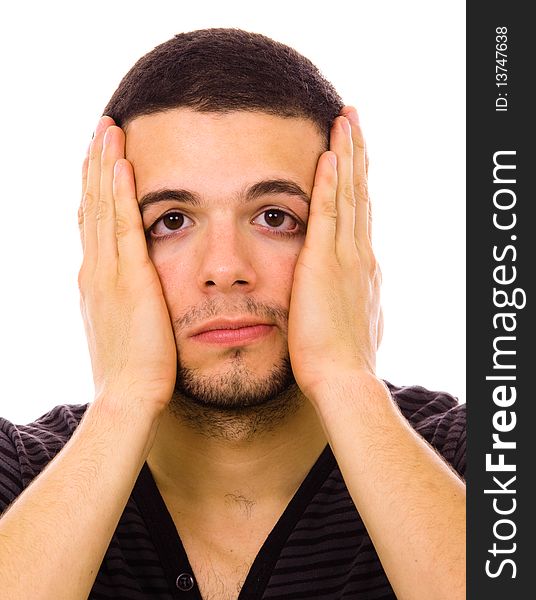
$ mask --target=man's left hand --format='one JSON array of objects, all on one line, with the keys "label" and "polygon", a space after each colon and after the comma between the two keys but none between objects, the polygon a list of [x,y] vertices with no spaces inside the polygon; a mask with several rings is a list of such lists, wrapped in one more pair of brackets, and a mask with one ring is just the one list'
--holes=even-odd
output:
[{"label": "man's left hand", "polygon": [[346,106],[334,122],[330,136],[330,150],[320,155],[314,180],[306,238],[296,265],[290,305],[288,339],[291,362],[296,381],[304,394],[314,402],[315,390],[339,382],[347,375],[363,373],[374,374],[376,350],[381,337],[382,323],[380,304],[381,271],[372,250],[370,230],[370,209],[367,181],[367,159],[365,145],[356,110]]}]

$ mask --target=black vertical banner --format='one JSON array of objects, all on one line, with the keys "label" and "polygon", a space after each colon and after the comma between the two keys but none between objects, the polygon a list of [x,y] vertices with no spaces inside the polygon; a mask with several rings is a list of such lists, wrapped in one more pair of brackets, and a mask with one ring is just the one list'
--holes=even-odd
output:
[{"label": "black vertical banner", "polygon": [[467,344],[468,469],[467,599],[482,600],[536,598],[534,556],[536,509],[536,392],[534,382],[536,378],[535,325],[534,319],[536,260],[536,152],[536,100],[534,93],[536,78],[534,21],[528,14],[530,3],[493,1],[483,3],[469,2],[467,8]]}]

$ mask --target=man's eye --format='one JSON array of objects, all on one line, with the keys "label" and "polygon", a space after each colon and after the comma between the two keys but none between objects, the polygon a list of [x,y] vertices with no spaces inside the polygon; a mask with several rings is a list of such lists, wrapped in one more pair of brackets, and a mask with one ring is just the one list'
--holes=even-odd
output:
[{"label": "man's eye", "polygon": [[287,213],[279,209],[268,209],[263,212],[254,219],[253,223],[272,229],[280,231],[293,231],[298,229],[298,224],[296,219]]},{"label": "man's eye", "polygon": [[150,235],[153,237],[164,237],[175,231],[183,229],[193,223],[190,219],[180,212],[168,212],[159,219],[156,222],[150,229]]}]

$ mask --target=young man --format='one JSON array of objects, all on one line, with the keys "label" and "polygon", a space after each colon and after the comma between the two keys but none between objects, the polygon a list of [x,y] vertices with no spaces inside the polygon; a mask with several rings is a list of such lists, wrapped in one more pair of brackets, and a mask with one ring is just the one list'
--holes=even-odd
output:
[{"label": "young man", "polygon": [[78,280],[97,393],[91,405],[59,406],[28,427],[1,422],[0,510],[9,507],[0,520],[0,587],[9,599],[163,598],[341,598],[460,599],[464,597],[465,490],[457,473],[464,471],[464,411],[450,395],[388,385],[375,376],[375,353],[381,337],[380,272],[371,247],[365,147],[355,109],[345,105],[312,64],[291,49],[259,35],[233,30],[208,30],[178,35],[142,58],[122,81],[100,119],[85,162],[80,222],[84,259]]}]

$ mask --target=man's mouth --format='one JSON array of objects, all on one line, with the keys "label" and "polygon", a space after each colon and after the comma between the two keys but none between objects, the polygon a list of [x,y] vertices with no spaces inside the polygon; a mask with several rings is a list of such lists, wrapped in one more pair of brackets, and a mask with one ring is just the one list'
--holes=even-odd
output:
[{"label": "man's mouth", "polygon": [[194,329],[190,337],[193,341],[209,344],[214,344],[226,346],[236,346],[248,344],[259,340],[269,335],[276,327],[272,324],[251,319],[220,319],[208,322]]}]

